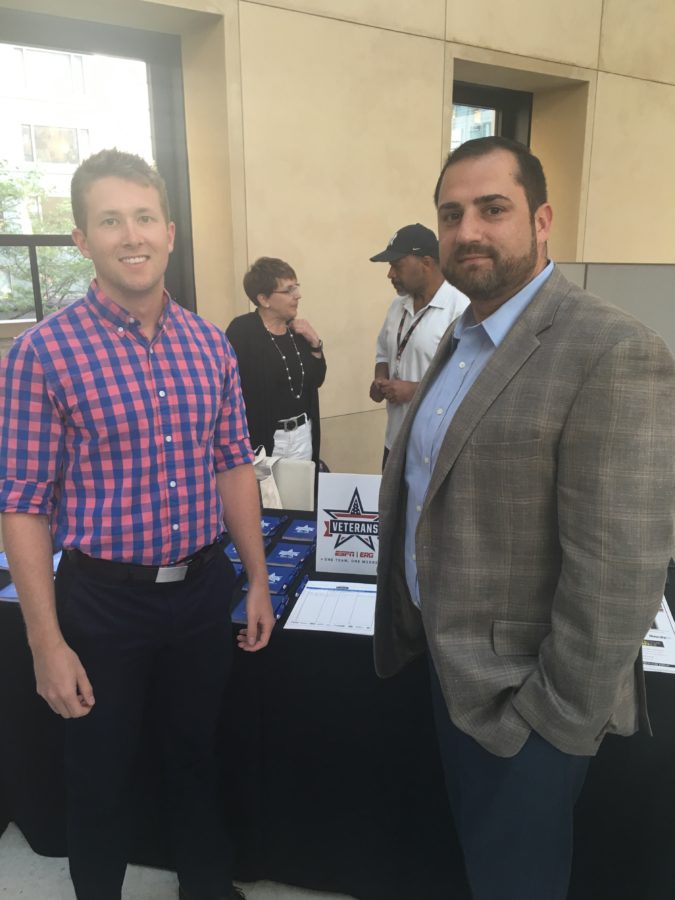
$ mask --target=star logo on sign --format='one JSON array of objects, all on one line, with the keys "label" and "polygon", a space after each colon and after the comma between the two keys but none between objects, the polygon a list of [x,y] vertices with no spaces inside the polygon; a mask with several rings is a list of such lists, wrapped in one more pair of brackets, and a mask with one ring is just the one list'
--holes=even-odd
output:
[{"label": "star logo on sign", "polygon": [[335,550],[354,537],[365,544],[370,550],[375,550],[373,538],[379,535],[379,512],[364,510],[358,489],[356,488],[346,510],[332,509],[323,509],[331,519],[325,521],[325,536],[336,536]]}]

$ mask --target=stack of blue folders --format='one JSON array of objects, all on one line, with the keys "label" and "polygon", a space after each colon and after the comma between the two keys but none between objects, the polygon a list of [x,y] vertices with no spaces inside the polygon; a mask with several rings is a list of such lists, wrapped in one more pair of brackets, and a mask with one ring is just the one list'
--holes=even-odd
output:
[{"label": "stack of blue folders", "polygon": [[[286,515],[279,516],[264,516],[261,520],[261,531],[266,546],[287,519]],[[237,549],[233,542],[230,542],[225,546],[224,551],[233,566],[237,578],[243,573],[243,566]]]},{"label": "stack of blue folders", "polygon": [[[316,523],[310,520],[295,520],[286,529],[281,540],[267,553],[267,563],[269,587],[272,604],[276,618],[280,618],[287,604],[290,590],[297,578],[301,569],[311,555],[315,543],[316,533]],[[269,536],[279,529],[285,518],[265,517],[261,522],[263,534]],[[236,622],[245,622],[245,595],[232,612],[232,620]],[[228,544],[224,549],[235,568],[242,565],[234,544]],[[245,593],[248,589],[248,582],[246,579],[241,587]],[[293,527],[297,522],[298,528]]]},{"label": "stack of blue folders", "polygon": [[287,567],[295,570],[303,564],[312,552],[312,546],[309,544],[296,543],[281,541],[268,553],[267,558],[268,566],[277,567],[275,566]]}]

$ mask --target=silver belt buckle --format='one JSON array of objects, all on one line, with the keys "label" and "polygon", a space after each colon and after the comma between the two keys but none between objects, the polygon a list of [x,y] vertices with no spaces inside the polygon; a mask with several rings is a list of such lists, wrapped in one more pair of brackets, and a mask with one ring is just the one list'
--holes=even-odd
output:
[{"label": "silver belt buckle", "polygon": [[178,566],[163,566],[158,568],[155,580],[155,583],[166,583],[183,581],[186,577],[188,569],[188,565],[182,565]]}]

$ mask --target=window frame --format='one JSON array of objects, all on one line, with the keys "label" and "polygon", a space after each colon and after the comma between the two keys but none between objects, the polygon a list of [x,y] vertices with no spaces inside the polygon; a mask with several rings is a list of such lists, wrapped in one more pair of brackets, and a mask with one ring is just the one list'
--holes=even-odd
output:
[{"label": "window frame", "polygon": [[516,140],[529,147],[531,135],[531,128],[533,93],[460,81],[454,81],[453,86],[453,106],[458,105],[472,106],[496,110],[496,135]]}]

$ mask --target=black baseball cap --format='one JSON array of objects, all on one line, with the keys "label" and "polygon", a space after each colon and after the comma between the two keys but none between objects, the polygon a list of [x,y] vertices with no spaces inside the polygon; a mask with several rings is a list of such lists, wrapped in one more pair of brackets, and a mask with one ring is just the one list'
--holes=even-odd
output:
[{"label": "black baseball cap", "polygon": [[420,223],[416,223],[401,228],[391,238],[385,250],[371,257],[369,261],[378,262],[394,262],[408,255],[423,256],[429,256],[439,260],[438,240],[434,232]]}]

